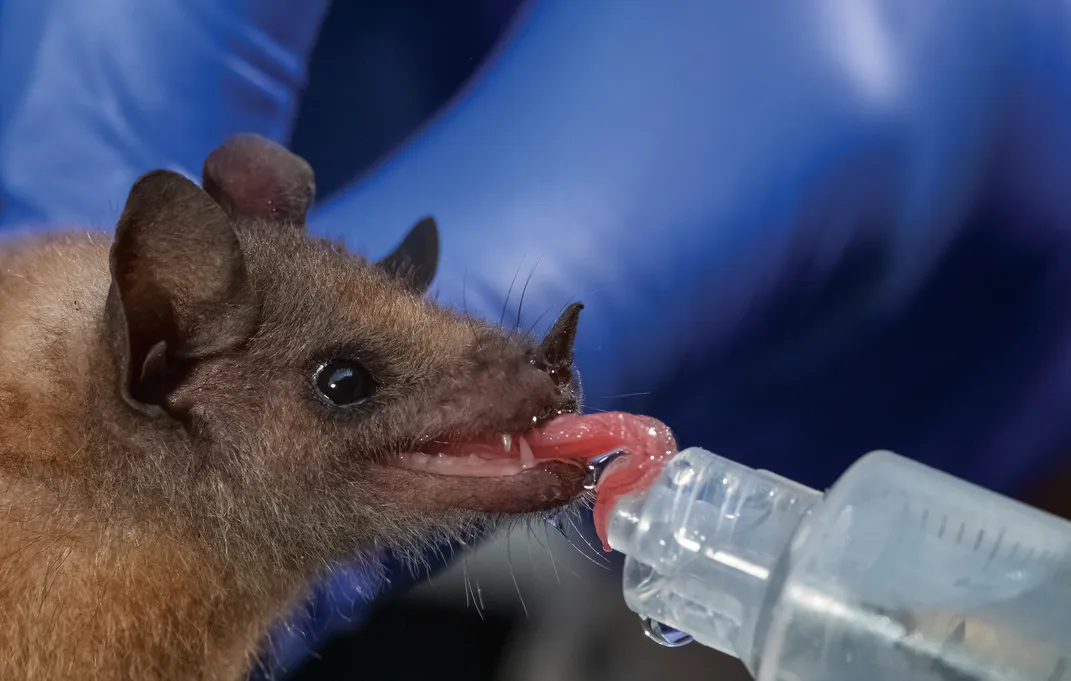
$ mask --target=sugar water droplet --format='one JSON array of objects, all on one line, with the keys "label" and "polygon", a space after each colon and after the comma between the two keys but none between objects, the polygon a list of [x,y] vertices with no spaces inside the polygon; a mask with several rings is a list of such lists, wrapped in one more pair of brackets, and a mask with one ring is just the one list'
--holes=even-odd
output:
[{"label": "sugar water droplet", "polygon": [[585,477],[583,488],[586,490],[591,491],[596,488],[598,481],[598,476],[594,468],[589,465]]},{"label": "sugar water droplet", "polygon": [[559,532],[564,538],[568,539],[565,524],[565,513],[564,509],[559,509],[547,516],[547,522]]},{"label": "sugar water droplet", "polygon": [[615,450],[593,458],[588,461],[586,474],[584,482],[584,489],[589,490],[593,490],[597,487],[598,483],[609,464],[624,453],[620,450]]},{"label": "sugar water droplet", "polygon": [[689,644],[694,640],[692,636],[679,631],[657,621],[651,618],[641,618],[641,625],[645,634],[652,640],[661,645],[667,647],[680,647]]}]

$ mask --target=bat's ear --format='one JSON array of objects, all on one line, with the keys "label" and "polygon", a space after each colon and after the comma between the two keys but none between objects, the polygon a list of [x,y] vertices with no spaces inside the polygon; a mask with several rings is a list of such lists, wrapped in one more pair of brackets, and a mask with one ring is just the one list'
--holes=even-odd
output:
[{"label": "bat's ear", "polygon": [[315,197],[315,180],[313,171],[307,162],[281,145],[255,134],[240,134],[231,137],[208,155],[203,167],[202,186],[231,218],[251,218],[286,224],[304,228],[308,211]]},{"label": "bat's ear", "polygon": [[393,277],[400,280],[411,291],[419,295],[425,293],[436,275],[439,261],[439,233],[435,218],[427,217],[417,223],[392,253],[375,264]]},{"label": "bat's ear", "polygon": [[167,397],[196,360],[232,349],[249,337],[255,325],[257,311],[252,288],[249,282],[239,241],[224,210],[195,183],[174,172],[159,169],[142,176],[132,187],[117,227],[110,260],[112,280],[107,307],[107,321],[122,381],[122,393],[127,402],[145,413],[168,412]]}]

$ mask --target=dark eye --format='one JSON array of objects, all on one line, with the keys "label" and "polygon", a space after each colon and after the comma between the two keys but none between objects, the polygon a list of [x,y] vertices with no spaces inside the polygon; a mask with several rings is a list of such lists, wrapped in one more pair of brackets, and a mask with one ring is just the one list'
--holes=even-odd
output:
[{"label": "dark eye", "polygon": [[353,405],[371,396],[376,386],[368,371],[359,363],[351,360],[333,360],[319,367],[314,377],[314,382],[317,389],[326,400],[335,405],[341,407]]}]

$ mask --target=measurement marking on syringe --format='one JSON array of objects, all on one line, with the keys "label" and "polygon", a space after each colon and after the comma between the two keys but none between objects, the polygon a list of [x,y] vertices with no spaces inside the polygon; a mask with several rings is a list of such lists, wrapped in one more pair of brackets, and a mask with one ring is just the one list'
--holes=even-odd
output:
[{"label": "measurement marking on syringe", "polygon": [[974,546],[974,550],[978,550],[984,538],[985,533],[985,529],[980,529],[977,536]]},{"label": "measurement marking on syringe", "polygon": [[1006,528],[1002,528],[994,544],[991,552],[986,563],[986,568],[991,564],[995,557],[1002,543],[1006,530]]},{"label": "measurement marking on syringe", "polygon": [[958,544],[962,542],[963,537],[965,533],[966,527],[965,522],[961,522],[961,526],[960,526],[956,541]]},{"label": "measurement marking on syringe", "polygon": [[947,516],[944,516],[941,523],[938,534],[938,539],[943,539],[946,530],[947,520]]}]

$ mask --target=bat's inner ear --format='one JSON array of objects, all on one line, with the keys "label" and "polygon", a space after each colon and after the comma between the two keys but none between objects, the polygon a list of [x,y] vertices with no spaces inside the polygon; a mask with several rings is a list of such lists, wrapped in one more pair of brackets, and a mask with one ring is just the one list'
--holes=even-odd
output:
[{"label": "bat's inner ear", "polygon": [[315,197],[315,180],[313,171],[307,162],[277,143],[255,134],[242,134],[231,137],[209,155],[204,164],[202,186],[231,218],[259,219],[304,228],[308,211]]},{"label": "bat's inner ear", "polygon": [[117,227],[111,254],[112,283],[107,305],[107,324],[122,382],[121,392],[128,404],[146,413],[172,412],[169,396],[197,360],[229,351],[248,339],[255,328],[257,309],[253,288],[248,280],[241,245],[226,214],[214,200],[195,183],[172,171],[158,170],[146,174],[133,185]]}]

